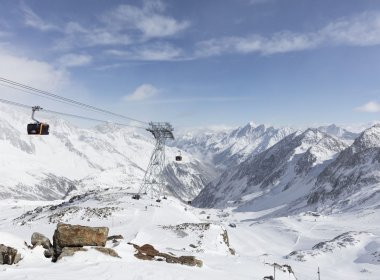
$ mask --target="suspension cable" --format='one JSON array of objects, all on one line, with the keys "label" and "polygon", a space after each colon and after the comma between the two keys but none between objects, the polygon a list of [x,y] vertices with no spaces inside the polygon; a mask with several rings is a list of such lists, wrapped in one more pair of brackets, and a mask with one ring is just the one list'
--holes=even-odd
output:
[{"label": "suspension cable", "polygon": [[116,113],[103,109],[90,105],[64,97],[46,91],[40,90],[30,86],[13,81],[2,77],[0,77],[0,81],[4,83],[8,84],[25,89],[42,94],[43,95],[51,97],[55,99],[65,101],[71,104],[75,104],[83,107],[86,108],[92,109],[99,112],[108,114],[122,118],[141,123],[145,124],[149,123],[139,120],[126,116]]},{"label": "suspension cable", "polygon": [[[61,112],[59,112],[51,110],[42,109],[41,112],[44,112],[53,114],[66,116],[80,119],[98,122],[105,123],[112,123],[117,125],[135,128],[144,129],[144,130],[147,128],[140,126],[136,126],[120,123],[112,122],[100,119],[91,118],[83,116]],[[29,109],[31,109],[34,107],[4,99],[0,99],[0,103],[8,104],[9,105],[16,106]]]},{"label": "suspension cable", "polygon": [[[6,87],[16,90],[22,93],[32,94],[33,95],[38,96],[42,98],[48,99],[53,101],[58,102],[69,105],[84,109],[82,108],[84,107],[77,106],[79,105],[72,104],[68,102],[61,100],[57,100],[51,97],[39,94],[35,92],[20,88],[18,88],[14,86],[8,85],[10,84],[5,84],[0,81],[0,85]],[[91,109],[87,108],[83,108],[93,112],[97,112],[98,111]]]},{"label": "suspension cable", "polygon": [[92,112],[98,112],[92,109],[86,108],[84,108],[79,106],[62,100],[57,100],[51,97],[40,94],[39,94],[35,92],[20,88],[15,87],[7,84],[2,84],[4,83],[0,82],[0,85],[5,87],[13,89],[19,91],[20,93],[24,93],[33,94],[33,95],[48,99],[53,101],[58,102],[69,105],[74,106],[78,108],[84,109],[88,110]]}]

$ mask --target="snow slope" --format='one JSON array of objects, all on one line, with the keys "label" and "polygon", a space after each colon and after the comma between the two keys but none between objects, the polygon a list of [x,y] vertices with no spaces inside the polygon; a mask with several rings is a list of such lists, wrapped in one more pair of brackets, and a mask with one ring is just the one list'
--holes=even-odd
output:
[{"label": "snow slope", "polygon": [[[132,189],[136,191],[142,180],[144,171],[147,166],[153,147],[153,140],[149,134],[143,134],[132,129],[111,124],[104,124],[91,129],[78,128],[63,120],[53,118],[47,119],[50,126],[50,136],[27,136],[26,131],[26,124],[31,121],[28,112],[10,110],[5,107],[1,107],[0,114],[0,178],[0,198],[56,199],[63,198],[76,189],[81,188],[79,191],[95,187],[123,187]],[[212,167],[203,164],[190,154],[183,152],[184,161],[180,164],[173,163],[177,149],[167,148],[167,157],[171,172],[168,179],[176,182],[174,193],[180,195],[185,199],[192,199],[215,175]],[[180,172],[182,176],[176,177]]]},{"label": "snow slope", "polygon": [[[290,265],[296,277],[276,268],[276,279],[282,280],[305,279],[317,279],[317,268],[321,270],[321,279],[376,280],[380,274],[380,261],[378,257],[380,248],[379,211],[358,211],[357,213],[337,214],[325,216],[306,213],[285,217],[265,219],[261,212],[235,212],[232,208],[220,210],[204,210],[188,206],[173,198],[157,203],[145,196],[139,201],[134,200],[123,190],[111,189],[91,192],[63,201],[45,202],[16,200],[10,199],[0,201],[0,242],[16,248],[21,252],[23,258],[20,263],[14,266],[1,266],[0,275],[6,279],[66,279],[70,278],[91,279],[198,279],[226,279],[260,279],[273,274],[273,263]],[[79,252],[72,257],[67,257],[54,264],[44,257],[42,247],[31,250],[24,245],[24,241],[30,242],[30,238],[33,232],[38,231],[51,238],[57,222],[96,226],[109,226],[111,235],[122,234],[124,239],[117,243],[108,242],[107,247],[113,248],[121,258],[105,256],[89,248],[87,252]],[[170,252],[176,255],[192,255],[203,261],[203,267],[199,268],[161,262],[153,262],[136,259],[133,255],[135,251],[128,242],[140,245],[148,243],[163,252]],[[223,236],[227,232],[229,241],[227,245]],[[236,227],[229,227],[229,223],[234,223]],[[231,255],[230,248],[235,251],[235,255]]]}]

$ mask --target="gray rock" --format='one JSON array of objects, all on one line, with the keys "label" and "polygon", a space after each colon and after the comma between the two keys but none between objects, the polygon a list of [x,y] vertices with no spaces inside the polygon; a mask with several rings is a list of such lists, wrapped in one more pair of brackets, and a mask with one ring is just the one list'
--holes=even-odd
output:
[{"label": "gray rock", "polygon": [[121,235],[111,235],[113,236],[109,236],[107,239],[107,241],[112,240],[112,241],[117,240],[123,239],[125,238]]},{"label": "gray rock", "polygon": [[18,263],[21,259],[21,256],[18,252],[17,254],[17,249],[1,244],[0,245],[0,264],[3,264],[10,265]]},{"label": "gray rock", "polygon": [[170,253],[162,253],[155,249],[152,245],[148,244],[142,245],[144,246],[139,246],[135,244],[132,244],[137,251],[135,255],[134,256],[139,259],[144,260],[149,260],[164,261],[164,260],[168,263],[174,263],[191,266],[196,266],[200,267],[204,266],[202,261],[197,259],[193,256],[180,256],[178,257]]},{"label": "gray rock", "polygon": [[49,248],[51,249],[47,249],[44,251],[44,255],[46,258],[50,258],[54,256],[54,252],[53,248]]},{"label": "gray rock", "polygon": [[52,246],[51,242],[50,241],[47,237],[40,233],[36,232],[34,232],[31,237],[31,243],[33,246],[33,248],[40,245],[45,249],[49,250]]},{"label": "gray rock", "polygon": [[114,257],[120,258],[120,257],[115,250],[114,250],[110,248],[99,247],[95,247],[94,249],[106,255],[108,255]]}]

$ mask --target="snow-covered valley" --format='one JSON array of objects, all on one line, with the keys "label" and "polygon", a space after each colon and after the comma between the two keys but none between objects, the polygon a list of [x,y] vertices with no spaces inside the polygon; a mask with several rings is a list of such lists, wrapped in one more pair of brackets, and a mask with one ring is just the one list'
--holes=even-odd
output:
[{"label": "snow-covered valley", "polygon": [[[154,144],[147,134],[109,124],[89,129],[78,128],[63,120],[50,119],[51,135],[45,138],[27,137],[24,126],[28,121],[28,113],[8,111],[2,107],[0,137],[0,243],[16,248],[21,255],[21,261],[11,266],[0,266],[0,279],[185,279],[259,279],[276,274],[276,279],[318,279],[318,267],[320,271],[320,279],[342,279],[349,280],[380,279],[380,202],[378,198],[379,179],[380,130],[376,125],[357,135],[333,126],[301,131],[291,128],[276,128],[250,124],[233,130],[192,136],[187,135],[179,136],[167,149],[167,168],[165,172],[168,197],[160,202],[144,194],[140,200],[130,198],[138,190]],[[28,248],[33,232],[39,232],[51,239],[58,223],[91,226],[105,226],[109,228],[109,236],[122,235],[124,239],[107,242],[106,247],[114,249],[119,257],[106,256],[90,248],[55,262],[45,257],[42,247]],[[149,244],[161,252],[178,256],[193,256],[204,264],[200,267],[157,261],[142,260],[135,257],[136,250],[132,244],[142,245]],[[182,152],[183,162],[173,161],[178,149]]]},{"label": "snow-covered valley", "polygon": [[[1,205],[1,223],[0,230],[1,242],[16,248],[21,252],[23,258],[16,266],[3,266],[0,273],[7,279],[66,279],[72,277],[79,277],[85,279],[221,279],[263,279],[264,276],[273,275],[273,268],[270,264],[290,265],[296,277],[277,268],[276,279],[318,279],[317,272],[319,266],[321,273],[321,279],[378,279],[379,270],[380,231],[378,225],[380,221],[378,210],[316,216],[310,213],[306,213],[279,218],[265,219],[259,217],[265,213],[243,212],[235,212],[231,209],[217,210],[204,210],[187,206],[172,198],[158,204],[147,197],[136,202],[123,192],[106,191],[94,197],[82,199],[50,211],[51,205],[60,205],[61,201],[46,203],[17,200],[2,200]],[[118,244],[107,243],[107,247],[113,248],[121,258],[106,256],[96,252],[79,252],[75,255],[54,263],[44,257],[42,248],[28,249],[24,244],[24,240],[29,241],[33,232],[40,232],[51,238],[57,223],[55,217],[66,223],[96,226],[109,226],[111,234],[121,234],[125,238]],[[177,255],[192,255],[204,262],[202,268],[159,262],[144,261],[134,258],[135,251],[128,241],[139,245],[150,244],[161,251],[173,253]],[[50,206],[35,215],[20,216],[26,212],[44,204]],[[175,228],[185,223],[197,226],[211,223],[210,227],[205,230],[189,227]],[[222,236],[225,229],[228,233],[229,245],[236,255],[232,255]],[[103,216],[107,207],[112,210],[109,215]],[[232,222],[236,227],[229,227]]]}]

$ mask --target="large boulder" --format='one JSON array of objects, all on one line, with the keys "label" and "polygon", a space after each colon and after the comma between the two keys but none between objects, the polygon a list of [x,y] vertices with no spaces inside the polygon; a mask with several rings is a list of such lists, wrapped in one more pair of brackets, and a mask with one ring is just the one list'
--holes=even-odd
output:
[{"label": "large boulder", "polygon": [[54,233],[53,238],[53,247],[54,249],[53,262],[57,261],[62,252],[63,249],[67,247],[99,246],[103,248],[106,244],[109,230],[107,227],[90,227],[86,226],[74,225],[59,223]]},{"label": "large boulder", "polygon": [[104,247],[106,243],[109,231],[108,227],[90,227],[86,226],[74,225],[59,223],[54,233],[53,240],[53,246],[62,248],[67,247],[72,247],[95,246],[100,246]]},{"label": "large boulder", "polygon": [[3,264],[10,265],[18,263],[21,259],[21,255],[17,253],[17,249],[7,246],[0,244],[0,264]]},{"label": "large boulder", "polygon": [[31,243],[33,247],[33,248],[40,245],[45,249],[49,250],[52,246],[51,242],[50,242],[49,238],[48,238],[42,234],[37,232],[34,232],[31,237]]}]

